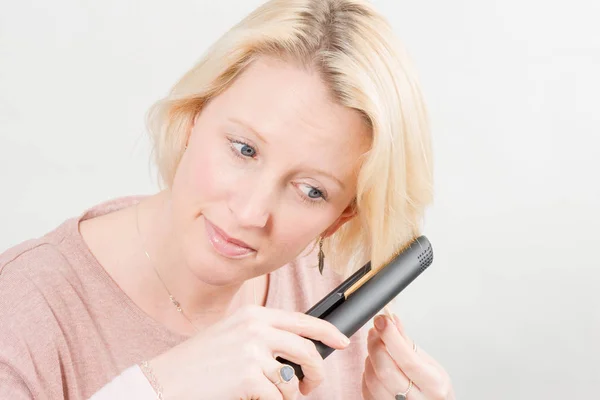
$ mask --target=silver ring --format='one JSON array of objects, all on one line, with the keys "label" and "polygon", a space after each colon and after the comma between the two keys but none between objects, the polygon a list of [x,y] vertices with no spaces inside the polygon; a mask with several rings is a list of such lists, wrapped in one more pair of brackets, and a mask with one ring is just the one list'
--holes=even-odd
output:
[{"label": "silver ring", "polygon": [[413,380],[409,380],[409,385],[406,391],[404,392],[397,393],[395,396],[395,400],[407,400],[407,398],[408,394],[412,388],[413,384]]},{"label": "silver ring", "polygon": [[282,383],[288,383],[292,380],[295,375],[295,371],[291,366],[287,365],[283,365],[283,366],[279,368],[278,373],[279,378],[278,381],[273,384],[278,385]]}]

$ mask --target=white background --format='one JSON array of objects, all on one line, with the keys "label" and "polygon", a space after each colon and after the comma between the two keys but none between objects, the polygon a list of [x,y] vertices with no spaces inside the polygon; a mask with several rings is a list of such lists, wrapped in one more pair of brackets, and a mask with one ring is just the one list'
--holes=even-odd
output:
[{"label": "white background", "polygon": [[[459,400],[599,398],[600,380],[600,235],[600,147],[600,2],[593,0],[552,1],[528,0],[382,1],[376,2],[407,45],[419,69],[434,128],[436,172],[436,200],[427,217],[426,233],[435,247],[435,264],[399,296],[396,308],[414,339],[446,367],[453,379]],[[155,192],[156,188],[144,126],[144,113],[201,54],[212,41],[262,1],[256,0],[191,1],[75,0],[0,1],[0,251],[31,237],[40,235],[90,206],[117,196]]]}]

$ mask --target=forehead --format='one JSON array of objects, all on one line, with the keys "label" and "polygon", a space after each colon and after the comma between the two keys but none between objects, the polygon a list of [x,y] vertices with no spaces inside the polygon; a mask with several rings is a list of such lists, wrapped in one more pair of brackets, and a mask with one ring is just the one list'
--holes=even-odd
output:
[{"label": "forehead", "polygon": [[367,150],[370,142],[370,132],[359,112],[340,105],[333,98],[328,87],[323,82],[318,72],[299,67],[293,64],[270,58],[261,58],[254,62],[228,89],[215,99],[222,107],[218,107],[224,119],[239,121],[259,132],[271,147],[291,157],[289,163],[317,163],[321,166],[329,164],[330,169],[340,169],[346,164],[354,164],[361,153]]}]

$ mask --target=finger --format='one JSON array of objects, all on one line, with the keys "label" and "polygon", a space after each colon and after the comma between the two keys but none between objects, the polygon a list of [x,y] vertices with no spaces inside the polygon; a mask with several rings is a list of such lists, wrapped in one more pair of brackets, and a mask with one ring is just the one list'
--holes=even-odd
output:
[{"label": "finger", "polygon": [[247,398],[251,399],[280,400],[286,400],[280,391],[267,376],[263,374],[262,379],[259,379],[258,383],[256,388],[252,389],[252,391],[248,394]]},{"label": "finger", "polygon": [[[366,380],[364,374],[363,374],[361,390],[362,390],[363,400],[376,400],[370,392],[366,384]],[[367,358],[365,361],[365,367],[367,362],[369,362]]]},{"label": "finger", "polygon": [[434,366],[437,367],[441,368],[440,364],[431,356],[421,347],[417,347],[415,350],[425,361]]},{"label": "finger", "polygon": [[404,326],[402,322],[396,314],[393,314],[394,321],[393,321],[401,335],[406,339],[408,339]]},{"label": "finger", "polygon": [[[408,377],[401,371],[390,355],[377,330],[373,329],[369,332],[368,341],[369,354],[376,376],[377,374],[381,383],[385,385],[388,392],[392,392],[394,396],[399,393],[404,393],[409,388],[410,384]],[[398,371],[398,375],[385,376],[385,373],[381,374],[378,364],[377,358],[372,355],[376,354],[386,360],[382,362],[391,364],[391,367],[386,368],[387,370]],[[417,400],[426,399],[416,383],[414,383],[410,389],[410,400]],[[377,345],[376,349],[372,348]]]},{"label": "finger", "polygon": [[270,327],[266,327],[263,337],[270,350],[270,356],[274,358],[280,356],[299,365],[302,369],[304,377],[300,385],[301,392],[305,394],[309,393],[322,383],[325,375],[324,360],[317,350],[314,343],[309,340],[290,332]]},{"label": "finger", "polygon": [[342,349],[346,348],[350,341],[339,329],[329,322],[300,312],[292,312],[284,310],[260,307],[249,306],[245,308],[244,314],[249,320],[259,319],[276,328],[291,332],[301,336],[313,339],[321,342],[332,348],[338,349]]},{"label": "finger", "polygon": [[410,379],[426,394],[426,387],[436,387],[439,380],[439,373],[436,368],[427,362],[417,353],[412,348],[412,343],[408,341],[398,331],[396,327],[388,317],[381,315],[376,318],[375,325],[381,338],[392,358],[406,376]]},{"label": "finger", "polygon": [[[408,379],[404,378],[404,382],[399,385],[402,385],[401,389],[390,393],[385,387],[381,381],[377,376],[371,359],[368,356],[365,362],[364,382],[364,386],[373,400],[388,399],[394,399],[396,394],[402,393],[406,393],[410,384]],[[406,396],[411,400],[426,400],[422,393],[418,391],[418,388],[413,384]]]},{"label": "finger", "polygon": [[378,379],[392,397],[397,393],[403,391],[408,387],[409,379],[400,369],[388,352],[385,345],[381,339],[378,333],[375,329],[371,329],[368,334],[367,347],[370,360],[374,372]]},{"label": "finger", "polygon": [[[412,343],[411,346],[415,344],[408,337],[404,329],[403,324],[398,316],[394,313],[394,322],[401,334],[407,342]],[[431,364],[440,367],[439,363],[420,347],[419,346],[416,350],[422,358],[426,361]]]},{"label": "finger", "polygon": [[275,318],[272,323],[274,327],[287,330],[301,336],[319,341],[330,347],[337,349],[345,349],[350,343],[350,339],[331,323],[322,319],[307,315],[303,313],[297,312],[289,313],[287,312],[283,315],[288,315],[288,318]]},{"label": "finger", "polygon": [[280,370],[285,365],[273,359],[265,360],[263,369],[264,375],[268,378],[271,383],[271,386],[275,387],[281,395],[283,400],[294,400],[297,398],[299,390],[299,379],[294,375],[291,380],[287,382],[280,375]]},{"label": "finger", "polygon": [[367,356],[365,363],[364,378],[366,382],[366,386],[369,392],[374,399],[390,399],[394,397],[394,394],[390,391],[387,390],[385,385],[380,381],[374,369],[373,362],[371,358]]},{"label": "finger", "polygon": [[[423,388],[422,391],[435,398],[447,398],[446,394],[452,392],[452,387],[449,376],[443,367],[421,347],[416,347],[415,343],[404,333],[403,337],[406,339],[407,343],[412,343],[411,347],[413,351],[418,353],[420,357],[427,363],[431,365],[435,371],[436,379],[433,380],[430,385]],[[395,313],[393,316],[396,326],[403,330],[401,321]]]}]

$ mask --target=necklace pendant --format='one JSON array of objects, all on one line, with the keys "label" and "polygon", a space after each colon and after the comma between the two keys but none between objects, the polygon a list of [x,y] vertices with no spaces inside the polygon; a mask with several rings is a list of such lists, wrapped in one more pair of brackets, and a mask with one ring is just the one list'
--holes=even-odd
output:
[{"label": "necklace pendant", "polygon": [[171,295],[170,296],[170,300],[174,306],[178,309],[179,312],[181,308],[181,307],[179,302]]}]

